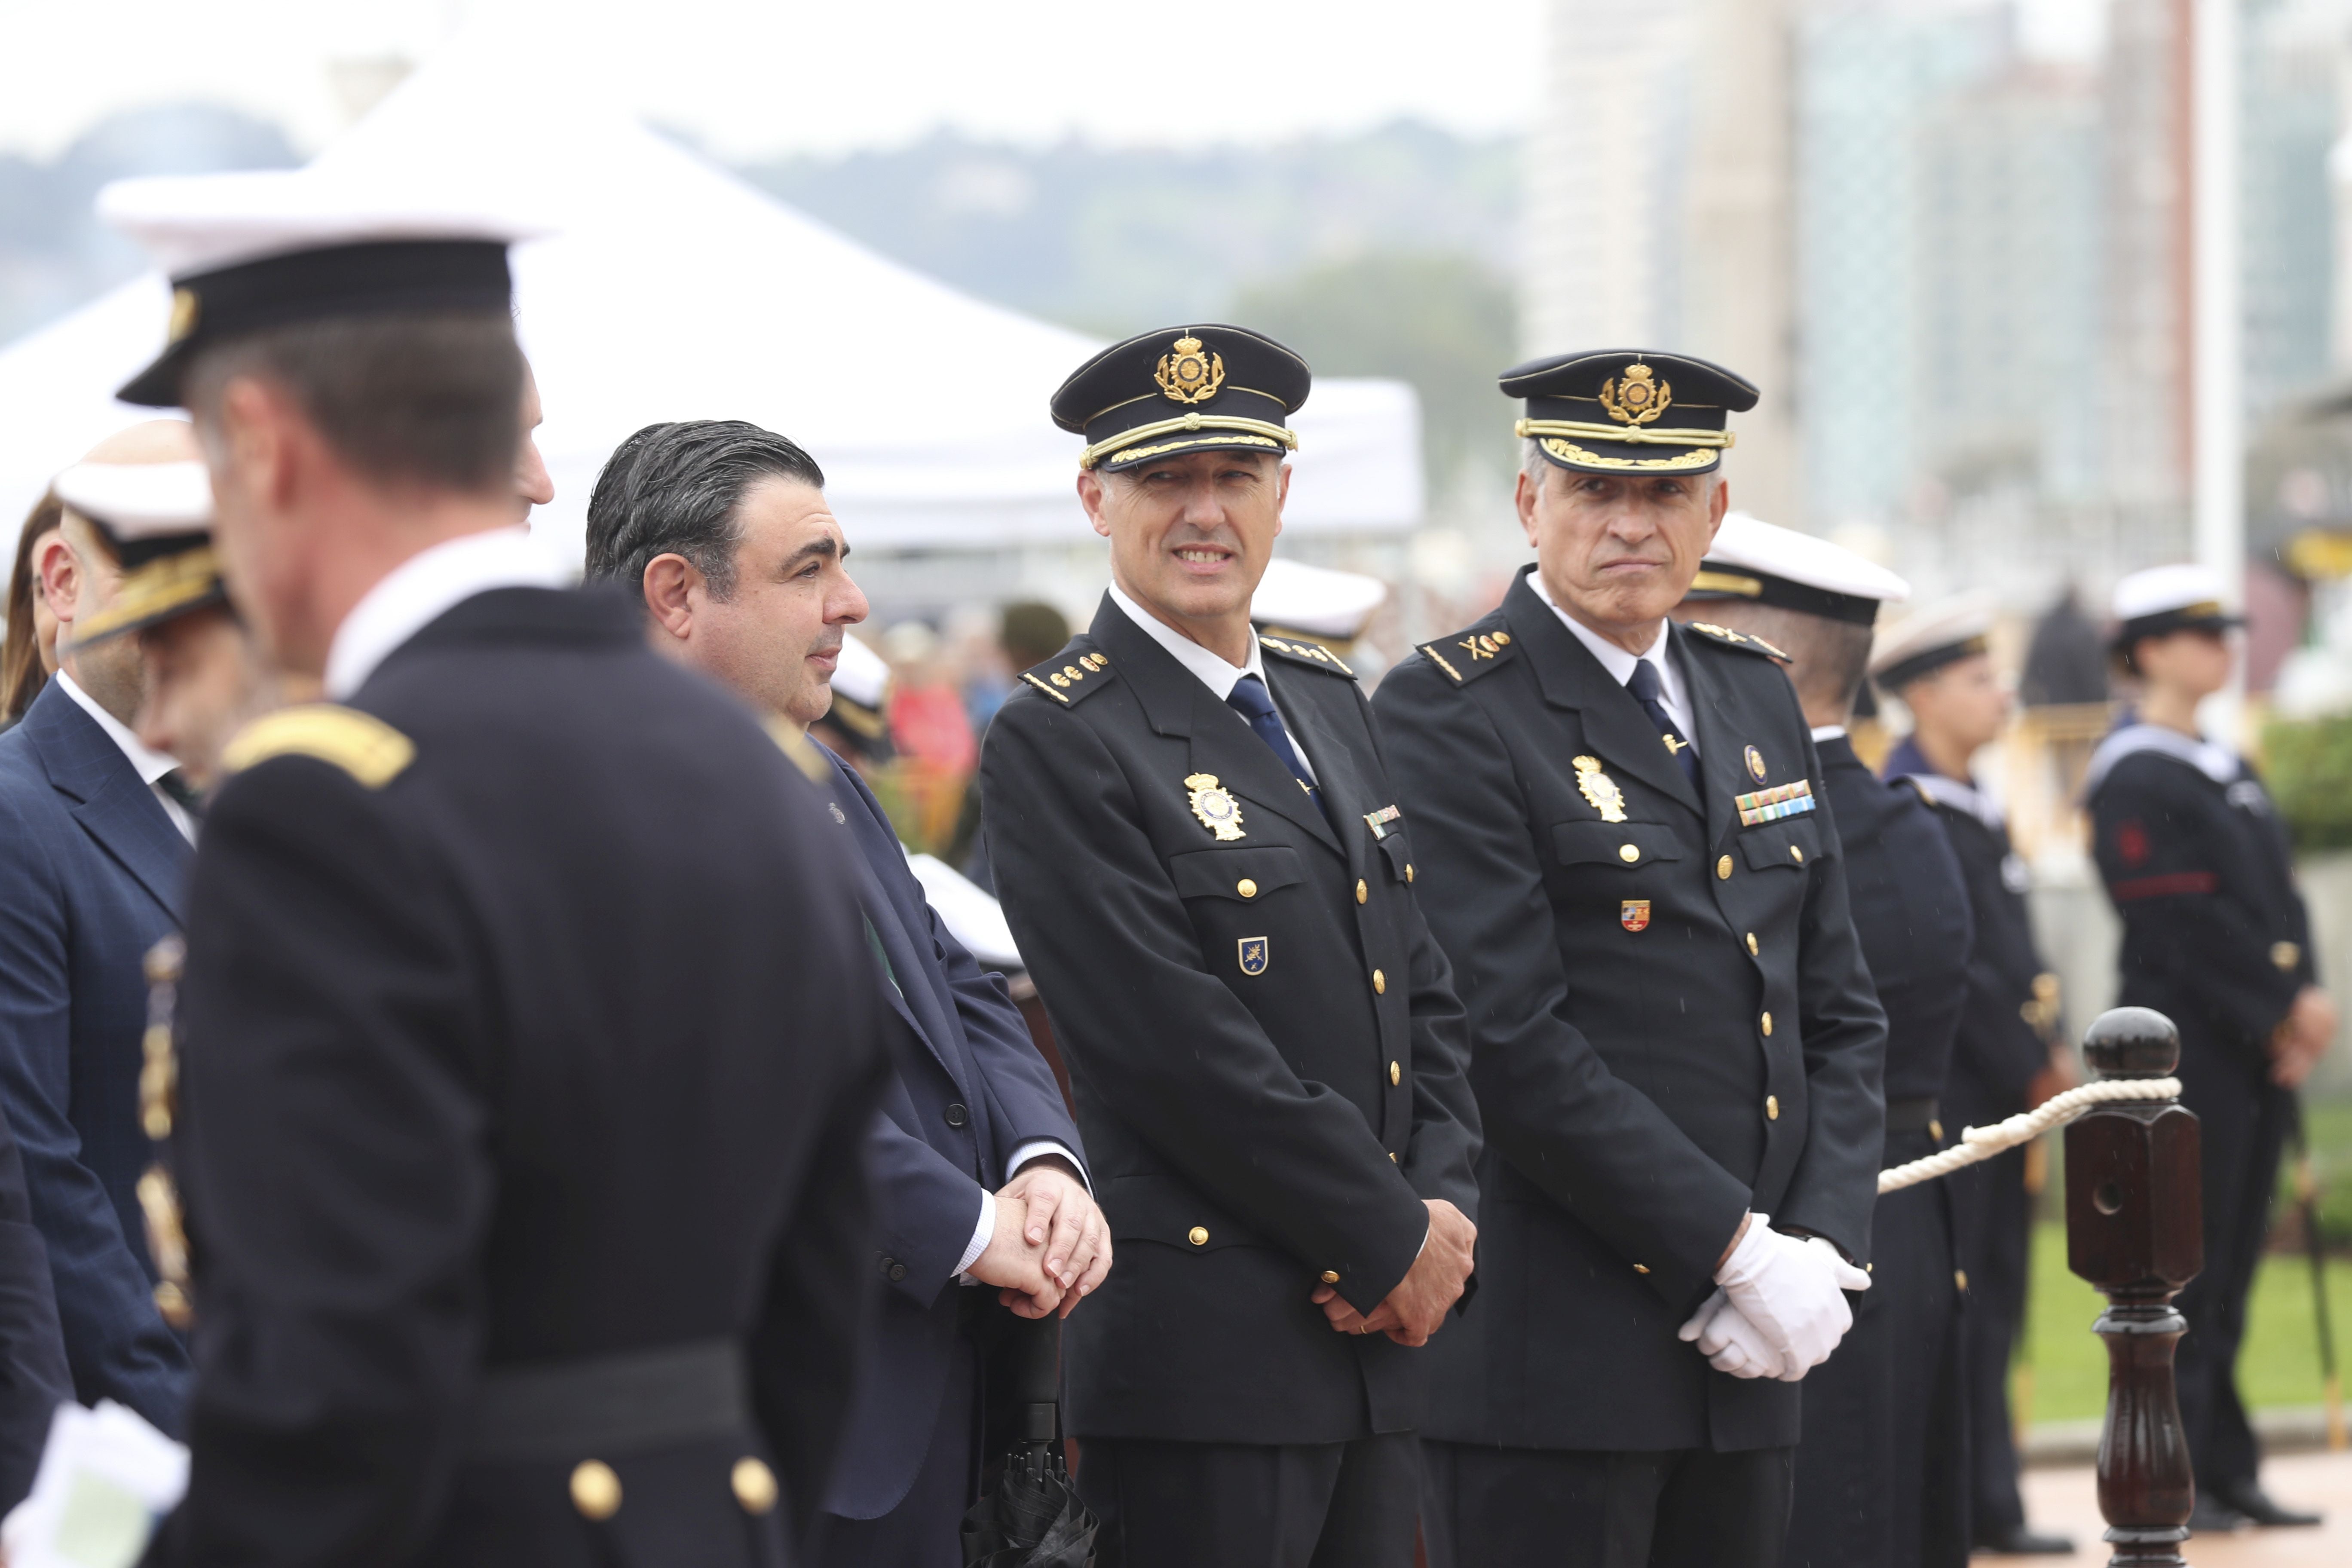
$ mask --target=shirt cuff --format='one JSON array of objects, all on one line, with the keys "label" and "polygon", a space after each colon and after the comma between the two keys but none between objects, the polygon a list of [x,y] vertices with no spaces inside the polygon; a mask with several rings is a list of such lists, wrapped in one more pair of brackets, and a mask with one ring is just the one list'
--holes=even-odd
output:
[{"label": "shirt cuff", "polygon": [[978,1283],[970,1279],[967,1271],[985,1252],[992,1237],[996,1221],[996,1201],[993,1194],[982,1188],[980,1194],[982,1200],[978,1221],[971,1237],[955,1269],[955,1277],[962,1283]]},{"label": "shirt cuff", "polygon": [[1026,1164],[1043,1157],[1057,1156],[1068,1161],[1092,1196],[1091,1182],[1084,1162],[1070,1149],[1059,1141],[1052,1139],[1033,1139],[1016,1147],[1007,1163],[1006,1179],[1008,1183]]}]

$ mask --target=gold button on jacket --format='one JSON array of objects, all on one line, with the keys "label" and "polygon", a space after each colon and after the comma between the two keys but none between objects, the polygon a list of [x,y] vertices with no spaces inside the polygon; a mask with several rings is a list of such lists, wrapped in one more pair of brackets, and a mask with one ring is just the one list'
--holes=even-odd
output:
[{"label": "gold button on jacket", "polygon": [[1372,979],[1373,989],[1377,994],[1385,994],[1385,978],[1382,971],[1377,968],[1373,971]]},{"label": "gold button on jacket", "polygon": [[1719,857],[1716,868],[1718,879],[1728,879],[1732,873],[1734,864],[1731,858],[1728,854]]},{"label": "gold button on jacket", "polygon": [[1761,1033],[1767,1037],[1770,1037],[1773,1031],[1772,1015],[1767,1010],[1761,1016],[1760,1024]]},{"label": "gold button on jacket", "polygon": [[1236,891],[1240,897],[1245,900],[1255,898],[1258,890],[1258,884],[1252,879],[1243,878],[1236,884]]},{"label": "gold button on jacket", "polygon": [[746,1512],[755,1516],[763,1515],[773,1510],[779,1497],[778,1483],[771,1468],[758,1458],[747,1456],[737,1462],[730,1472],[730,1487],[739,1503]]},{"label": "gold button on jacket", "polygon": [[1778,1121],[1780,1114],[1780,1107],[1776,1095],[1768,1095],[1765,1104],[1767,1118],[1770,1121]]},{"label": "gold button on jacket", "polygon": [[1205,1227],[1195,1226],[1188,1233],[1188,1240],[1195,1247],[1204,1246],[1210,1238],[1210,1234]]},{"label": "gold button on jacket", "polygon": [[1389,1077],[1391,1086],[1401,1086],[1401,1063],[1391,1060],[1389,1066]]},{"label": "gold button on jacket", "polygon": [[576,1510],[585,1518],[597,1521],[607,1520],[618,1511],[623,1497],[621,1482],[610,1466],[600,1460],[591,1459],[580,1463],[572,1473],[569,1485],[570,1494]]},{"label": "gold button on jacket", "polygon": [[1368,900],[1369,892],[1367,881],[1359,879],[1355,886],[1355,894],[1356,901],[1360,905],[1365,904]]},{"label": "gold button on jacket", "polygon": [[1320,1277],[1321,1282],[1327,1285],[1337,1285],[1339,1281],[1340,1276],[1336,1270],[1325,1270]]}]

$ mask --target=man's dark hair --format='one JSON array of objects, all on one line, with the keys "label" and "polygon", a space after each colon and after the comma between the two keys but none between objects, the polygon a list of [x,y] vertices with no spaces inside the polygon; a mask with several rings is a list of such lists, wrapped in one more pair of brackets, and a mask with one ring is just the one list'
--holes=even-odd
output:
[{"label": "man's dark hair", "polygon": [[184,403],[208,430],[218,431],[218,400],[230,380],[249,375],[275,384],[290,396],[340,459],[380,486],[484,493],[511,489],[521,435],[520,408],[525,370],[509,316],[477,311],[356,318],[302,322],[231,339],[197,355],[184,383]]},{"label": "man's dark hair", "polygon": [[726,600],[734,590],[736,552],[742,537],[739,506],[751,485],[768,478],[782,478],[822,489],[825,479],[815,459],[791,439],[744,421],[699,420],[656,424],[641,428],[619,445],[597,478],[587,508],[585,575],[589,581],[614,580],[641,590],[645,569],[659,554],[678,553],[703,574],[714,597]]},{"label": "man's dark hair", "polygon": [[1016,671],[1038,664],[1060,651],[1071,639],[1067,619],[1055,606],[1038,601],[1018,601],[1007,605],[1002,609],[1000,644]]}]

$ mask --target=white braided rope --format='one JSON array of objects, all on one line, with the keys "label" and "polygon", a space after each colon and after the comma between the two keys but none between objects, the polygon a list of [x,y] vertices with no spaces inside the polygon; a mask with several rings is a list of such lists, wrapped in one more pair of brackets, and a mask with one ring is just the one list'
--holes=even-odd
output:
[{"label": "white braided rope", "polygon": [[2179,1097],[2182,1086],[2177,1078],[2102,1080],[2063,1091],[2032,1110],[2013,1115],[1991,1126],[1964,1128],[1959,1142],[1935,1154],[1880,1172],[1877,1189],[1881,1195],[1939,1177],[2030,1141],[2052,1128],[2071,1121],[2096,1104],[2121,1101],[2166,1100]]}]

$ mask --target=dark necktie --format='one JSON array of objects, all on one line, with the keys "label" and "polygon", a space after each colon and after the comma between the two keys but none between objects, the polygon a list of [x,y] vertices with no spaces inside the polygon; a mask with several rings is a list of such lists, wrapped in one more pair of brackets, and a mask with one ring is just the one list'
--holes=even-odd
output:
[{"label": "dark necktie", "polygon": [[183,808],[193,821],[202,822],[204,815],[203,795],[190,784],[184,771],[175,768],[161,775],[155,782],[157,787],[169,798]]},{"label": "dark necktie", "polygon": [[1696,791],[1699,785],[1698,764],[1687,739],[1681,734],[1662,701],[1663,683],[1656,667],[1646,658],[1639,660],[1625,685],[1659,732],[1663,742]]},{"label": "dark necktie", "polygon": [[1227,700],[1284,764],[1328,820],[1328,814],[1319,791],[1305,769],[1284,726],[1266,685],[1258,675],[1246,673],[1236,682]]}]

